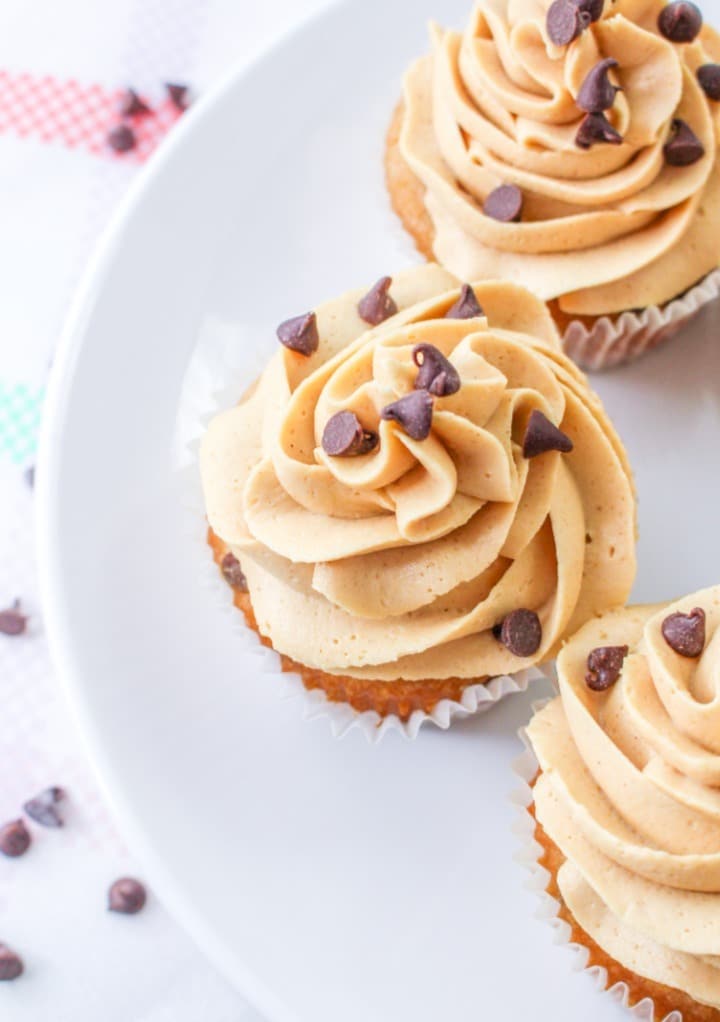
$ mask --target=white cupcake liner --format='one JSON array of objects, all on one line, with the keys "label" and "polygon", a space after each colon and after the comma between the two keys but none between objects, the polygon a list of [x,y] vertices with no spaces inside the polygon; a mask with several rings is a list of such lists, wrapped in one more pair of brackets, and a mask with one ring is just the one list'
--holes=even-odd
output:
[{"label": "white cupcake liner", "polygon": [[[557,945],[565,945],[574,951],[573,969],[587,973],[598,990],[609,995],[626,1009],[631,1016],[644,1022],[683,1022],[682,1012],[674,1010],[660,1018],[653,1000],[647,997],[631,1007],[629,1003],[631,990],[625,982],[618,982],[608,987],[608,973],[604,967],[596,965],[588,966],[590,951],[581,944],[572,941],[572,931],[570,925],[558,915],[561,906],[559,901],[548,892],[550,874],[539,862],[544,850],[535,838],[536,822],[528,811],[534,800],[532,786],[540,767],[525,729],[521,729],[519,735],[525,748],[524,752],[513,764],[513,769],[522,782],[522,787],[510,797],[519,810],[519,818],[513,826],[513,832],[520,838],[521,846],[514,858],[530,873],[526,886],[537,893],[540,903],[536,916],[547,921],[555,932],[554,941]],[[533,705],[533,713],[537,713],[548,703],[547,699]]]},{"label": "white cupcake liner", "polygon": [[605,316],[598,318],[590,329],[579,321],[574,321],[567,327],[562,342],[565,353],[584,369],[595,371],[612,368],[635,360],[675,334],[702,308],[720,295],[720,269],[712,272],[682,296],[661,307],[649,307],[638,313],[626,311],[616,318]]},{"label": "white cupcake liner", "polygon": [[232,589],[222,577],[205,542],[207,527],[202,490],[197,465],[200,439],[214,414],[232,406],[263,370],[274,347],[274,341],[262,351],[252,336],[244,337],[241,328],[211,322],[204,329],[186,375],[181,393],[175,433],[174,455],[178,468],[177,478],[183,514],[183,533],[189,545],[203,543],[205,556],[199,559],[198,585],[206,590],[220,613],[225,615],[237,641],[256,658],[258,672],[274,676],[267,682],[276,686],[279,693],[298,700],[303,719],[327,718],[334,736],[341,737],[354,728],[360,729],[371,743],[378,742],[388,731],[398,731],[405,739],[415,739],[424,724],[429,723],[446,730],[454,719],[485,712],[507,696],[526,691],[529,683],[545,676],[535,666],[510,675],[499,676],[484,683],[469,684],[459,701],[446,699],[440,701],[430,714],[418,709],[405,721],[394,715],[381,716],[375,711],[359,712],[348,704],[330,701],[322,690],[307,690],[299,674],[282,670],[279,654],[262,644],[257,633],[246,624],[243,614],[234,604]]}]

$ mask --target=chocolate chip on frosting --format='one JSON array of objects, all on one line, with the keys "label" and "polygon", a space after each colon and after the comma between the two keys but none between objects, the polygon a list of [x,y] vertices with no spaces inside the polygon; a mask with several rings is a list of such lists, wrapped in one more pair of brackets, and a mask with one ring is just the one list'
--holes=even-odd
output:
[{"label": "chocolate chip on frosting", "polygon": [[580,10],[587,15],[591,23],[596,22],[601,19],[604,9],[604,0],[572,0]]},{"label": "chocolate chip on frosting", "polygon": [[677,117],[672,123],[670,137],[663,148],[666,163],[671,166],[682,167],[691,165],[702,159],[705,154],[705,149],[702,143],[685,121]]},{"label": "chocolate chip on frosting", "polygon": [[483,211],[486,216],[501,222],[516,222],[521,219],[523,204],[523,193],[517,186],[510,184],[505,184],[494,189],[486,198],[483,207]]},{"label": "chocolate chip on frosting", "polygon": [[121,99],[120,108],[121,115],[129,117],[136,117],[148,115],[152,112],[150,107],[134,89],[128,88]]},{"label": "chocolate chip on frosting", "polygon": [[0,827],[0,853],[13,858],[21,856],[27,851],[31,843],[31,836],[27,827],[22,819],[18,819],[9,822]]},{"label": "chocolate chip on frosting", "polygon": [[358,302],[358,313],[365,322],[373,326],[378,325],[397,313],[398,309],[396,304],[389,293],[392,282],[392,277],[386,276],[379,279],[365,296]]},{"label": "chocolate chip on frosting", "polygon": [[137,914],[144,907],[147,897],[145,887],[138,880],[128,877],[124,877],[115,881],[111,886],[108,893],[108,909],[114,912],[131,915]]},{"label": "chocolate chip on frosting", "polygon": [[435,396],[442,397],[454,394],[460,389],[461,383],[460,377],[456,369],[437,347],[428,343],[422,343],[415,346],[412,353],[413,360],[419,369],[414,386],[416,390],[426,390]]},{"label": "chocolate chip on frosting", "polygon": [[703,652],[706,636],[706,619],[705,612],[700,608],[695,608],[687,615],[679,612],[669,615],[662,623],[662,634],[669,647],[680,655],[687,658],[696,658]]},{"label": "chocolate chip on frosting", "polygon": [[226,581],[234,588],[242,592],[248,592],[247,580],[239,561],[232,552],[228,552],[224,556],[221,561],[220,565],[222,573]]},{"label": "chocolate chip on frosting", "polygon": [[116,153],[125,153],[135,148],[137,140],[134,131],[128,125],[120,124],[112,128],[107,135],[107,143]]},{"label": "chocolate chip on frosting", "polygon": [[585,678],[587,686],[592,690],[598,692],[606,691],[619,680],[621,674],[624,661],[628,654],[629,650],[628,646],[613,646],[599,647],[591,651],[587,659],[587,673]]},{"label": "chocolate chip on frosting", "polygon": [[716,101],[720,100],[720,64],[710,63],[701,66],[697,72],[697,78],[707,97],[712,100]]},{"label": "chocolate chip on frosting", "polygon": [[571,0],[554,0],[547,13],[546,24],[548,35],[552,42],[558,46],[565,46],[571,43],[591,22],[590,14]]},{"label": "chocolate chip on frosting", "polygon": [[280,324],[277,329],[277,337],[284,346],[293,351],[304,356],[309,356],[317,350],[319,345],[319,337],[315,312],[310,312],[305,314],[289,319]]},{"label": "chocolate chip on frosting", "polygon": [[416,390],[381,409],[381,419],[396,421],[411,438],[417,441],[425,440],[430,433],[433,410],[433,403],[430,394],[425,390]]},{"label": "chocolate chip on frosting", "polygon": [[609,79],[609,71],[618,66],[618,62],[613,58],[606,58],[594,66],[587,75],[582,84],[577,97],[576,103],[579,108],[588,113],[600,113],[612,107],[620,87],[613,85]]},{"label": "chocolate chip on frosting", "polygon": [[515,656],[524,658],[534,655],[540,647],[542,640],[542,628],[539,617],[535,612],[525,609],[518,609],[509,613],[504,619],[500,627],[499,637],[504,646]]},{"label": "chocolate chip on frosting", "polygon": [[658,26],[662,35],[673,43],[691,43],[701,31],[703,23],[702,13],[696,5],[688,0],[677,0],[665,7],[659,15]]},{"label": "chocolate chip on frosting", "polygon": [[368,453],[376,447],[378,442],[377,434],[364,428],[355,414],[349,411],[342,411],[333,415],[327,422],[324,429],[321,442],[323,450],[330,456],[339,457],[349,457],[361,455]]},{"label": "chocolate chip on frosting", "polygon": [[481,317],[485,315],[484,311],[481,306],[473,289],[470,284],[463,284],[458,299],[448,310],[444,317],[448,319],[459,319],[463,320]]},{"label": "chocolate chip on frosting", "polygon": [[528,460],[549,451],[558,451],[562,453],[570,453],[574,446],[572,440],[548,419],[541,411],[536,409],[531,414],[528,421],[523,442],[523,456]]},{"label": "chocolate chip on frosting", "polygon": [[620,145],[623,141],[623,137],[613,126],[602,112],[586,113],[577,133],[575,141],[577,146],[582,149],[589,149],[596,144],[605,144]]},{"label": "chocolate chip on frosting", "polygon": [[23,806],[23,810],[30,819],[43,826],[53,828],[58,828],[64,825],[63,819],[58,809],[58,805],[65,797],[65,792],[61,787],[53,786],[45,790],[35,797],[26,802]]},{"label": "chocolate chip on frosting", "polygon": [[17,636],[22,634],[26,631],[27,623],[27,617],[22,613],[19,599],[15,601],[11,607],[0,611],[0,633],[9,636]]},{"label": "chocolate chip on frosting", "polygon": [[0,943],[0,981],[11,981],[16,979],[24,972],[24,966],[22,960],[18,954],[4,944]]}]

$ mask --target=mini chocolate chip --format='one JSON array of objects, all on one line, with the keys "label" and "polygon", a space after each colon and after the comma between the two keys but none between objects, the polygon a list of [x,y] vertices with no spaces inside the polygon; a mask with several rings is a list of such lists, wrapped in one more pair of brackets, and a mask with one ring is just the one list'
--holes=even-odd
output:
[{"label": "mini chocolate chip", "polygon": [[523,203],[523,193],[516,185],[506,184],[496,187],[486,198],[483,207],[483,211],[486,216],[501,222],[516,222],[521,219]]},{"label": "mini chocolate chip", "polygon": [[672,121],[670,137],[663,148],[666,163],[671,166],[682,167],[691,165],[702,159],[705,154],[705,148],[693,131],[684,120],[677,118]]},{"label": "mini chocolate chip", "polygon": [[587,673],[585,678],[587,686],[593,691],[600,692],[608,689],[618,681],[621,673],[624,661],[628,654],[629,650],[628,646],[613,646],[599,647],[591,651],[587,659]]},{"label": "mini chocolate chip", "polygon": [[4,944],[0,943],[0,981],[9,981],[17,979],[24,972],[24,966],[22,960],[19,955]]},{"label": "mini chocolate chip", "polygon": [[134,132],[128,125],[120,124],[111,129],[107,136],[107,140],[108,144],[115,152],[122,153],[132,150],[136,144],[136,137]]},{"label": "mini chocolate chip", "polygon": [[618,62],[613,58],[606,58],[594,66],[586,76],[579,91],[576,102],[578,107],[582,110],[589,113],[599,113],[609,109],[613,106],[619,87],[611,83],[608,74],[611,69],[618,67]]},{"label": "mini chocolate chip", "polygon": [[481,317],[485,315],[484,311],[481,306],[473,289],[470,284],[463,284],[458,298],[454,304],[449,308],[445,315],[446,319],[459,319],[463,320]]},{"label": "mini chocolate chip", "polygon": [[228,552],[223,557],[220,565],[222,573],[226,581],[234,588],[243,592],[248,592],[248,588],[247,581],[239,561],[232,552]]},{"label": "mini chocolate chip", "polygon": [[358,313],[365,322],[373,326],[378,325],[397,313],[398,309],[396,304],[389,293],[392,282],[392,277],[386,276],[378,280],[358,304]]},{"label": "mini chocolate chip", "polygon": [[365,430],[356,415],[349,411],[342,411],[333,415],[326,423],[322,437],[322,447],[327,454],[336,457],[349,457],[367,454],[377,446],[378,440],[378,435],[371,431]]},{"label": "mini chocolate chip", "polygon": [[117,879],[111,886],[108,893],[108,909],[114,912],[132,915],[138,913],[146,903],[147,896],[145,887],[136,879],[128,877]]},{"label": "mini chocolate chip", "polygon": [[428,343],[420,343],[413,348],[412,357],[415,364],[419,369],[414,386],[415,390],[425,390],[434,395],[440,397],[448,396],[457,392],[461,386],[460,377],[456,369],[437,347]]},{"label": "mini chocolate chip", "polygon": [[31,835],[22,818],[9,822],[0,827],[0,852],[9,857],[18,857],[23,855],[28,849],[31,843]]},{"label": "mini chocolate chip", "polygon": [[578,148],[589,149],[594,145],[600,143],[616,145],[622,144],[624,138],[612,125],[603,113],[588,113],[583,119],[576,135],[575,141]]},{"label": "mini chocolate chip", "polygon": [[547,13],[546,24],[548,35],[552,42],[558,46],[565,46],[571,43],[590,23],[590,15],[570,0],[554,0]]},{"label": "mini chocolate chip", "polygon": [[61,787],[53,786],[45,790],[35,797],[26,802],[23,806],[23,810],[30,819],[43,826],[53,828],[63,827],[64,823],[63,819],[58,810],[57,806],[65,797],[65,792]]},{"label": "mini chocolate chip", "polygon": [[175,107],[181,111],[185,111],[190,106],[190,91],[189,86],[179,83],[174,83],[166,82],[165,86],[170,99]]},{"label": "mini chocolate chip", "polygon": [[433,410],[433,403],[430,394],[424,390],[417,390],[384,407],[381,412],[381,419],[396,421],[411,438],[417,441],[425,440],[430,433]]},{"label": "mini chocolate chip", "polygon": [[120,110],[121,115],[129,117],[145,116],[152,112],[150,108],[136,91],[131,88],[128,88],[121,99]]},{"label": "mini chocolate chip", "polygon": [[548,419],[542,411],[535,409],[531,414],[528,421],[523,442],[523,456],[528,460],[549,451],[558,451],[562,453],[570,453],[574,446],[572,440]]},{"label": "mini chocolate chip", "polygon": [[702,29],[703,19],[700,9],[693,3],[688,0],[676,0],[664,8],[659,15],[658,26],[661,33],[669,40],[676,43],[690,43],[695,39]]},{"label": "mini chocolate chip", "polygon": [[11,607],[0,611],[0,633],[9,636],[17,636],[23,634],[26,630],[28,618],[21,611],[21,606],[20,601],[16,599]]},{"label": "mini chocolate chip", "polygon": [[597,22],[602,16],[604,9],[604,0],[572,0],[579,8],[581,12],[585,12],[591,23]]},{"label": "mini chocolate chip", "polygon": [[697,72],[697,78],[707,97],[712,100],[716,101],[720,101],[720,64],[711,64],[702,65]]},{"label": "mini chocolate chip", "polygon": [[500,632],[500,640],[507,649],[515,656],[524,658],[534,655],[540,647],[542,640],[542,627],[538,616],[535,612],[525,609],[519,609],[511,612],[503,620]]},{"label": "mini chocolate chip", "polygon": [[706,619],[705,612],[700,608],[695,608],[687,615],[679,612],[670,615],[662,622],[662,635],[669,646],[678,654],[687,658],[696,658],[703,652],[706,638]]},{"label": "mini chocolate chip", "polygon": [[278,338],[283,345],[289,349],[304,356],[309,356],[317,350],[319,345],[319,338],[316,315],[313,311],[287,320],[278,326],[276,333]]}]

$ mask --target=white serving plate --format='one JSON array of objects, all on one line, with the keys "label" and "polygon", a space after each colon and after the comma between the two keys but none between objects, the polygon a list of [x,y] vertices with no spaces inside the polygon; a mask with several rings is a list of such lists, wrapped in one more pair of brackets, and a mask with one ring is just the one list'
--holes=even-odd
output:
[{"label": "white serving plate", "polygon": [[[39,479],[41,549],[47,619],[58,667],[120,825],[144,863],[154,889],[230,978],[274,1022],[457,1022],[551,1017],[557,1022],[619,1019],[621,1010],[594,993],[587,978],[573,972],[571,953],[553,948],[550,929],[533,918],[537,904],[514,857],[511,763],[521,749],[516,733],[547,688],[539,687],[445,733],[429,728],[410,744],[394,734],[372,747],[358,731],[335,741],[325,720],[303,721],[298,704],[262,673],[233,631],[227,609],[199,583],[207,563],[202,515],[183,506],[188,477],[178,470],[192,423],[178,409],[204,400],[193,353],[220,336],[235,336],[240,377],[272,344],[277,321],[418,258],[390,211],[381,176],[383,137],[406,62],[425,48],[425,22],[431,14],[460,26],[468,0],[353,0],[326,13],[230,80],[189,114],[126,202],[89,274],[65,337],[49,401]],[[637,598],[655,601],[720,581],[719,475],[720,399],[719,308],[713,307],[677,340],[637,365],[602,377],[596,383],[627,443],[638,476],[641,532]],[[247,379],[226,380],[239,393]]]}]

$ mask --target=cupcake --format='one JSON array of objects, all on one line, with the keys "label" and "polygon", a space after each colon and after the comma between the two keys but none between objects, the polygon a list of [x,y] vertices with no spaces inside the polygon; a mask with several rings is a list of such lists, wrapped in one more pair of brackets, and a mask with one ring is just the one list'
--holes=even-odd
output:
[{"label": "cupcake", "polygon": [[627,598],[635,573],[635,499],[625,452],[600,403],[577,368],[561,353],[556,326],[543,303],[513,283],[463,285],[432,263],[381,280],[280,324],[276,354],[240,403],[212,420],[201,447],[201,470],[212,549],[249,624],[281,656],[283,669],[298,673],[306,687],[354,709],[407,720],[416,711],[429,715],[442,700],[461,701],[466,689],[531,668],[553,656],[561,640],[588,619]]},{"label": "cupcake", "polygon": [[527,734],[540,768],[534,786],[535,833],[542,850],[541,863],[550,874],[549,892],[560,902],[560,917],[570,926],[572,942],[587,950],[589,965],[606,970],[608,988],[622,983],[629,1005],[651,999],[656,1021],[675,1011],[674,1019],[703,1022],[720,1019],[720,587],[713,587],[669,605],[614,610],[586,624],[567,644],[558,658],[560,696],[535,715]]},{"label": "cupcake", "polygon": [[464,34],[432,27],[432,53],[419,59],[405,74],[404,94],[390,127],[386,157],[387,177],[393,205],[422,252],[465,280],[503,279],[524,285],[550,304],[567,352],[586,368],[604,368],[636,357],[669,335],[720,292],[720,176],[718,157],[720,98],[720,36],[704,24],[699,9],[686,0],[665,6],[660,0],[518,0],[480,0]]}]

